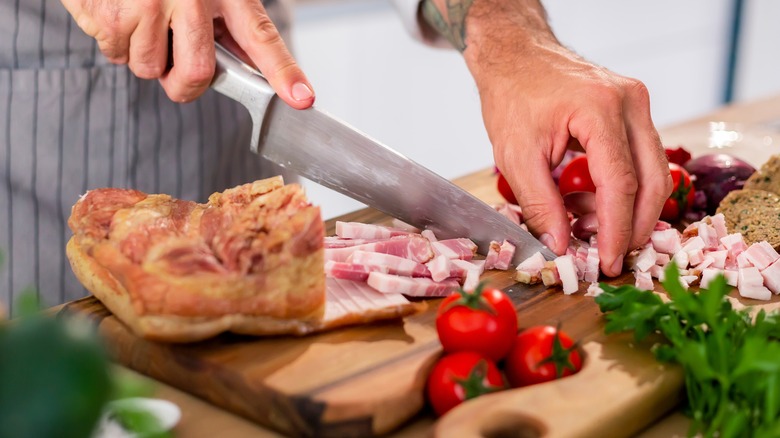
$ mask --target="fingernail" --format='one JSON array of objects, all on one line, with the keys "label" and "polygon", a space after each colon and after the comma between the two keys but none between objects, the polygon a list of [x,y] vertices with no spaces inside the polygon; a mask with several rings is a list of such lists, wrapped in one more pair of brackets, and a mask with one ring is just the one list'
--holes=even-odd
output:
[{"label": "fingernail", "polygon": [[292,90],[292,96],[294,100],[298,101],[302,101],[307,100],[313,97],[313,93],[310,87],[304,83],[298,82],[293,85]]},{"label": "fingernail", "polygon": [[612,266],[612,271],[618,273],[622,273],[623,267],[623,256],[621,255],[617,257]]},{"label": "fingernail", "polygon": [[543,233],[539,238],[540,241],[546,246],[551,249],[554,249],[556,244],[556,240],[555,239],[552,235],[548,233]]}]

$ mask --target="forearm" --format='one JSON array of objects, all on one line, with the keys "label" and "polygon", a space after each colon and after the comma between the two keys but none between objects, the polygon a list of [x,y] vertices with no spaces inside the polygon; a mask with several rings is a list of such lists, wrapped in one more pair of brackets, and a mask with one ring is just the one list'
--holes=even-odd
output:
[{"label": "forearm", "polygon": [[424,20],[439,33],[451,42],[455,48],[462,52],[469,67],[476,78],[481,70],[489,65],[494,74],[496,67],[506,64],[515,68],[522,63],[518,57],[532,57],[537,50],[557,50],[561,48],[547,23],[545,11],[539,0],[423,0],[421,11]]}]

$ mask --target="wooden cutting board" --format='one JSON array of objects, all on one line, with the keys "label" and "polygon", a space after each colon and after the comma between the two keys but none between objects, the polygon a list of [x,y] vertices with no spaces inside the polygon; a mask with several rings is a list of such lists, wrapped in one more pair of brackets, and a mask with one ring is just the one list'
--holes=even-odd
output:
[{"label": "wooden cutting board", "polygon": [[[226,335],[192,345],[172,345],[145,341],[134,336],[96,299],[89,297],[64,305],[62,313],[88,315],[96,322],[114,360],[278,431],[294,435],[346,437],[384,434],[400,426],[424,408],[424,378],[441,351],[434,325],[437,300],[431,300],[426,311],[399,321],[353,327],[302,338],[290,337],[260,338]],[[516,305],[520,326],[561,323],[566,331],[583,343],[587,356],[581,373],[552,383],[498,393],[462,405],[437,423],[436,432],[442,436],[501,436],[508,431],[513,436],[625,436],[633,434],[675,406],[680,399],[683,378],[679,369],[656,364],[647,345],[632,345],[628,337],[608,337],[603,334],[603,319],[592,297],[584,297],[585,283],[578,294],[565,296],[559,288],[513,286],[510,272],[490,271],[482,277],[496,287],[505,288]],[[455,181],[489,203],[498,200],[490,169]],[[388,217],[368,208],[339,219],[343,220],[388,224]],[[634,282],[633,276],[628,274],[610,283]],[[328,234],[332,234],[335,221],[328,222]]]}]

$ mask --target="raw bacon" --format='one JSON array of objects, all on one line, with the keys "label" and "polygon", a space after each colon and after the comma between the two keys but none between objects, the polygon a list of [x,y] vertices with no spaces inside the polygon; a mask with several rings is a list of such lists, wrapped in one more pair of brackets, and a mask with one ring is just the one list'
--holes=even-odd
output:
[{"label": "raw bacon", "polygon": [[431,259],[434,255],[429,241],[421,236],[413,236],[405,238],[387,240],[344,248],[331,248],[325,249],[325,260],[346,261],[352,253],[359,250],[363,251],[376,252],[393,255],[413,260],[419,263],[424,263]]},{"label": "raw bacon", "polygon": [[431,279],[425,278],[415,278],[392,275],[376,272],[371,272],[368,277],[367,284],[378,291],[384,293],[401,293],[408,296],[423,297],[441,297],[448,296],[454,292],[459,286],[457,281],[450,279],[440,282],[436,282]]},{"label": "raw bacon", "polygon": [[348,257],[348,261],[355,264],[387,268],[385,272],[393,274],[417,277],[430,277],[431,273],[426,266],[413,260],[389,254],[356,250]]},{"label": "raw bacon", "polygon": [[452,239],[440,240],[430,243],[436,255],[442,254],[451,259],[471,260],[476,253],[477,249],[477,245],[469,239],[465,238],[458,238],[456,239]]}]

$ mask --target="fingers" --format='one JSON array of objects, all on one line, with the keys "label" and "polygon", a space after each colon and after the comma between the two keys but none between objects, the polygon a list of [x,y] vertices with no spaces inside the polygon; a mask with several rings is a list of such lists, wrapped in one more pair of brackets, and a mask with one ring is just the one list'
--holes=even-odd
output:
[{"label": "fingers", "polygon": [[580,141],[587,153],[589,170],[596,189],[596,201],[599,230],[598,241],[602,272],[609,276],[619,275],[622,271],[623,259],[632,237],[633,214],[638,184],[637,177],[623,119],[622,108],[622,93],[617,88],[605,87],[590,98],[596,101],[596,107],[600,112],[590,112],[586,115],[575,115],[569,123],[570,133]]},{"label": "fingers", "polygon": [[117,64],[127,64],[129,56],[130,37],[139,21],[136,9],[132,4],[126,4],[125,0],[103,1],[63,0],[63,4],[76,21],[77,25],[87,34],[96,39],[99,48],[106,58],[110,61]]},{"label": "fingers", "polygon": [[161,9],[150,9],[144,15],[130,38],[129,59],[128,65],[131,71],[137,76],[144,79],[156,79],[161,77],[165,72],[168,54],[168,17]]},{"label": "fingers", "polygon": [[[512,158],[502,165],[506,168],[506,173],[502,170],[514,192],[522,209],[524,222],[532,233],[537,236],[542,243],[558,255],[564,254],[568,245],[571,228],[562,198],[549,170],[550,164],[546,157],[538,152],[532,153],[527,156]],[[542,148],[534,150],[541,152]]]},{"label": "fingers", "polygon": [[309,108],[313,103],[315,98],[313,89],[306,77],[288,50],[278,31],[267,15],[261,3],[253,0],[242,0],[228,3],[222,10],[226,24],[232,36],[244,50],[249,57],[264,75],[278,95],[289,105],[298,109]]},{"label": "fingers", "polygon": [[625,121],[629,143],[638,180],[638,189],[636,197],[633,219],[633,231],[631,240],[629,244],[629,250],[643,245],[647,242],[660,214],[666,200],[670,196],[673,185],[665,153],[658,134],[653,124],[650,114],[649,94],[645,86],[640,82],[632,79],[628,81],[624,107]]},{"label": "fingers", "polygon": [[188,102],[198,97],[209,87],[215,71],[215,56],[214,35],[211,11],[207,9],[204,0],[195,0],[188,3],[187,7],[179,7],[173,12],[170,25],[173,32],[173,66],[170,71],[163,76],[161,83],[170,99],[179,102]]}]

